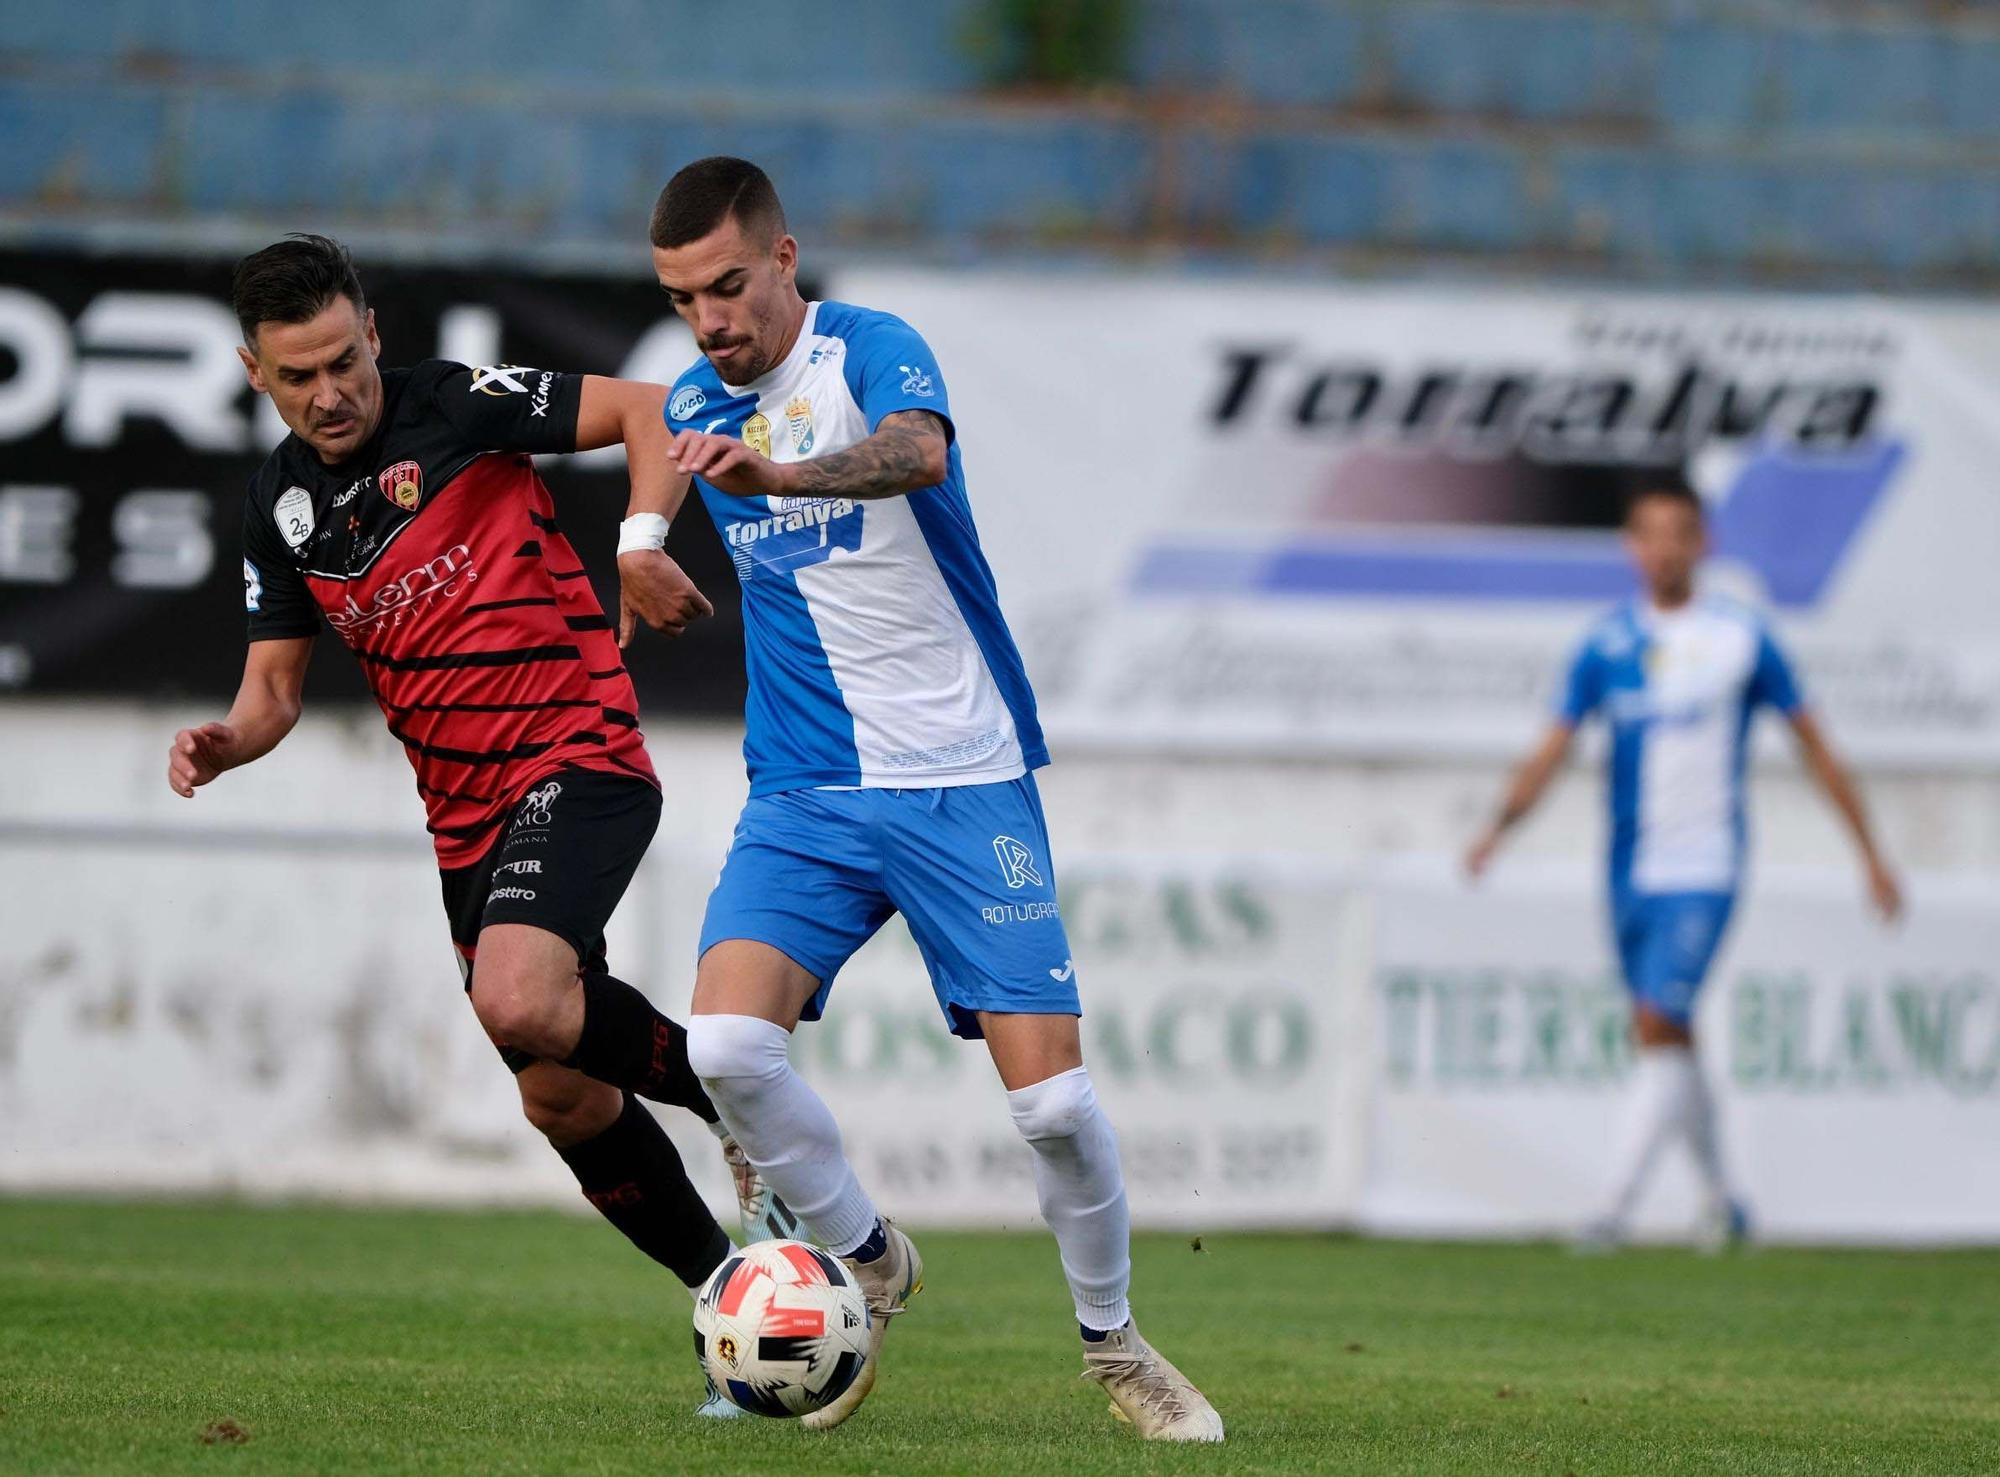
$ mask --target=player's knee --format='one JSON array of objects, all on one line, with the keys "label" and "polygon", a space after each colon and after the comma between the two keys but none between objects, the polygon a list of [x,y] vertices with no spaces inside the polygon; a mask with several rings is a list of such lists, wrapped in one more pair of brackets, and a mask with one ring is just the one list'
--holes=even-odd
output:
[{"label": "player's knee", "polygon": [[1010,1116],[1022,1138],[1032,1144],[1041,1141],[1073,1138],[1083,1131],[1097,1111],[1094,1089],[1086,1067],[1079,1066],[1029,1086],[1008,1092]]},{"label": "player's knee", "polygon": [[530,1124],[558,1147],[566,1147],[595,1137],[615,1123],[624,1110],[624,1094],[613,1086],[567,1072],[553,1081],[525,1074],[520,1081],[523,1111]]},{"label": "player's knee", "polygon": [[694,1015],[686,1025],[686,1046],[691,1071],[706,1083],[762,1079],[781,1074],[788,1066],[789,1033],[781,1026],[757,1017],[734,1015]]},{"label": "player's knee", "polygon": [[553,992],[529,987],[524,981],[487,977],[483,972],[476,973],[470,999],[481,1025],[496,1043],[543,1057],[561,1057],[565,1053],[556,1037],[561,1014]]}]

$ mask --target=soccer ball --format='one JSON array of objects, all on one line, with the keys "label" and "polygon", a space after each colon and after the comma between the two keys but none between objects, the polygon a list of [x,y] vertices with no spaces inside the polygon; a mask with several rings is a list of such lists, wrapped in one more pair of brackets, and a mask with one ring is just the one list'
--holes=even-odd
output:
[{"label": "soccer ball", "polygon": [[831,1254],[800,1241],[772,1240],[752,1244],[726,1258],[697,1293],[693,1314],[695,1353],[717,1389],[743,1410],[778,1418],[800,1417],[826,1407],[848,1389],[861,1369],[869,1345],[871,1317],[862,1292],[848,1269]]}]

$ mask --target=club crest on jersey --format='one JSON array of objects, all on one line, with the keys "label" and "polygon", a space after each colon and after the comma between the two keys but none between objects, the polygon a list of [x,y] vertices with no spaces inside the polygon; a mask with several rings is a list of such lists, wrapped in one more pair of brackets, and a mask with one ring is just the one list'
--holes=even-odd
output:
[{"label": "club crest on jersey", "polygon": [[304,487],[292,485],[276,501],[274,515],[277,526],[289,547],[296,550],[308,541],[314,531],[314,515],[311,496]]},{"label": "club crest on jersey", "polygon": [[788,402],[785,412],[795,454],[802,457],[810,453],[814,443],[811,400],[805,396],[797,396]]},{"label": "club crest on jersey", "polygon": [[697,386],[688,386],[679,391],[673,398],[669,408],[671,418],[678,420],[686,420],[691,418],[707,405],[705,392]]},{"label": "club crest on jersey", "polygon": [[742,427],[741,438],[744,444],[766,458],[772,456],[771,421],[761,412],[751,416]]},{"label": "club crest on jersey", "polygon": [[379,474],[378,483],[385,497],[396,506],[406,511],[414,511],[421,500],[421,469],[419,463],[412,459],[394,464]]}]

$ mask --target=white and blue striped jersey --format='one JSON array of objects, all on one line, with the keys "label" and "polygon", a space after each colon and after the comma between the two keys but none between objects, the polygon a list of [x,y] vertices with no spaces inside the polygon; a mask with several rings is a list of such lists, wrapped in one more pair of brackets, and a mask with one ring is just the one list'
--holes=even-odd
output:
[{"label": "white and blue striped jersey", "polygon": [[1032,692],[974,528],[943,378],[926,343],[911,327],[892,315],[836,302],[814,302],[786,359],[750,385],[726,385],[704,357],[676,381],[665,408],[669,428],[733,436],[782,464],[845,451],[874,432],[887,415],[910,410],[930,411],[944,421],[951,443],[945,481],[904,496],[874,499],[737,497],[694,479],[741,579],[748,690],[744,749],[753,796],[809,787],[936,787],[1008,781],[1048,762]]},{"label": "white and blue striped jersey", "polygon": [[1723,598],[1700,597],[1671,612],[1638,601],[1621,606],[1594,625],[1573,661],[1558,706],[1558,717],[1574,727],[1601,709],[1612,732],[1607,787],[1611,819],[1610,877],[1615,891],[1632,894],[1732,892],[1738,884],[1745,843],[1745,783],[1750,721],[1760,704],[1790,715],[1803,701],[1789,663],[1756,613]]}]

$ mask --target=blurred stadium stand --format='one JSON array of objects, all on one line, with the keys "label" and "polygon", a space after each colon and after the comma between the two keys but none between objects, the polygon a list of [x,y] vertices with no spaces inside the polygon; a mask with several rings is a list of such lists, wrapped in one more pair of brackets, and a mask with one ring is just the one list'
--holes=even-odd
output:
[{"label": "blurred stadium stand", "polygon": [[[768,0],[753,12],[624,0],[486,0],[450,14],[388,0],[355,0],[310,26],[292,9],[237,0],[179,6],[105,0],[11,11],[0,45],[0,223],[14,239],[110,228],[213,229],[218,215],[261,228],[310,220],[355,232],[414,232],[505,251],[558,244],[628,250],[660,182],[685,159],[724,148],[774,162],[801,235],[824,247],[912,249],[948,259],[999,251],[1140,251],[1194,261],[1295,260],[1357,271],[1433,268],[1654,281],[1966,289],[1992,285],[2000,252],[2000,21],[1981,5],[1652,0],[1599,4],[1466,0],[1105,0],[1101,4]],[[1089,16],[1084,57],[1053,68],[1007,44],[1035,15]]]}]

